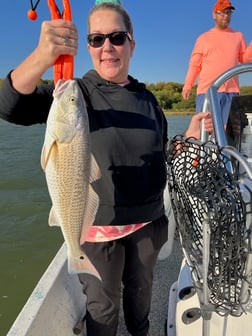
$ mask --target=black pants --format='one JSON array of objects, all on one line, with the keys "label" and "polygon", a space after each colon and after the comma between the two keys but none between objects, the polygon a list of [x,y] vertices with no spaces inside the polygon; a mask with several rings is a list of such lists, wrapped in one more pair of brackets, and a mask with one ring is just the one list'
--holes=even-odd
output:
[{"label": "black pants", "polygon": [[87,296],[87,312],[86,319],[88,336],[115,336],[117,331],[120,305],[121,289],[123,290],[123,306],[125,322],[129,333],[134,336],[146,336],[149,328],[149,323],[148,316],[150,311],[153,277],[153,272],[159,251],[167,239],[168,221],[166,215],[154,221],[143,228],[130,235],[120,239],[109,242],[101,243],[84,243],[84,250],[99,272],[102,278],[102,283],[93,276],[88,274],[80,274],[79,279],[83,286],[83,291]]}]

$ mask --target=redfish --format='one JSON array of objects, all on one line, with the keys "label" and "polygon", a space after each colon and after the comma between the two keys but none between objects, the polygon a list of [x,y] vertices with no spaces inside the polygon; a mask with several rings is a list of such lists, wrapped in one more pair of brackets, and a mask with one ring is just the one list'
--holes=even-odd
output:
[{"label": "redfish", "polygon": [[70,274],[81,273],[90,273],[101,279],[96,269],[87,256],[81,246],[84,241],[90,227],[94,221],[99,204],[99,198],[93,189],[91,183],[101,177],[100,170],[90,150],[88,115],[84,98],[76,80],[59,80],[56,85],[53,95],[54,99],[49,112],[44,142],[41,157],[41,166],[45,172],[48,189],[52,203],[52,207],[49,216],[49,225],[52,226],[56,225],[60,227],[67,246],[68,256],[68,270]]}]

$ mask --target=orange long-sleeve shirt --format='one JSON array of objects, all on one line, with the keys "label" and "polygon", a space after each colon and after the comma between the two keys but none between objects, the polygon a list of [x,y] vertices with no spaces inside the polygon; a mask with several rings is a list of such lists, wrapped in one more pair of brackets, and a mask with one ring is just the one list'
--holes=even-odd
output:
[{"label": "orange long-sleeve shirt", "polygon": [[[196,41],[192,52],[186,77],[184,87],[185,90],[191,90],[198,76],[198,81],[197,94],[206,93],[207,90],[217,77],[227,70],[241,63],[246,63],[252,61],[252,43],[247,47],[245,39],[242,33],[229,28],[222,30],[215,28],[213,28],[208,31],[200,35]],[[218,92],[240,92],[239,85],[239,81],[238,77],[234,77],[225,83],[219,88]]]}]

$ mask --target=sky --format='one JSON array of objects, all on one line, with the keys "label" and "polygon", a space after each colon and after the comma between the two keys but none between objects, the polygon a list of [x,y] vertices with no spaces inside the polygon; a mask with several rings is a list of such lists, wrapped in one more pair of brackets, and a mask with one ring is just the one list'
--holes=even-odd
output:
[{"label": "sky", "polygon": [[[121,0],[122,4],[129,13],[132,19],[134,28],[134,37],[136,41],[136,46],[130,67],[130,74],[145,83],[170,82],[183,83],[185,78],[192,49],[196,39],[199,35],[213,27],[214,23],[212,16],[212,9],[216,0],[183,0],[179,1],[165,0]],[[50,14],[47,4],[47,0],[41,0],[37,8],[38,16],[37,21],[30,21],[27,17],[27,12],[30,8],[30,0],[1,0],[0,23],[1,23],[0,36],[0,78],[4,78],[10,70],[16,67],[36,46],[39,39],[41,24],[44,20],[50,20]],[[87,49],[86,37],[87,31],[86,23],[89,11],[95,5],[95,0],[71,0],[73,20],[79,30],[79,49],[78,54],[75,58],[75,64],[74,77],[81,77],[93,66]],[[248,44],[252,39],[251,19],[252,11],[252,0],[233,0],[233,4],[236,8],[232,15],[231,27],[242,32]],[[251,74],[241,75],[241,85],[252,85],[252,78]],[[43,79],[53,79],[52,68],[44,74]],[[56,0],[58,7],[62,10],[62,0]]]}]

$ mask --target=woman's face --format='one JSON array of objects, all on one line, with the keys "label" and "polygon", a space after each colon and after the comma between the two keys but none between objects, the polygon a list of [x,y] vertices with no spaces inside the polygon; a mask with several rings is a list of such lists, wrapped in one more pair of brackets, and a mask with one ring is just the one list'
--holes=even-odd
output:
[{"label": "woman's face", "polygon": [[[113,45],[107,37],[101,47],[95,48],[88,44],[88,48],[93,62],[94,68],[103,79],[117,83],[121,83],[127,80],[129,68],[129,62],[135,46],[135,41],[130,41],[127,37],[124,44],[119,46]],[[89,34],[99,33],[103,34],[107,34],[120,31],[126,31],[126,28],[124,24],[123,19],[120,14],[113,10],[102,9],[94,12],[89,19],[89,25],[90,29]]]}]

